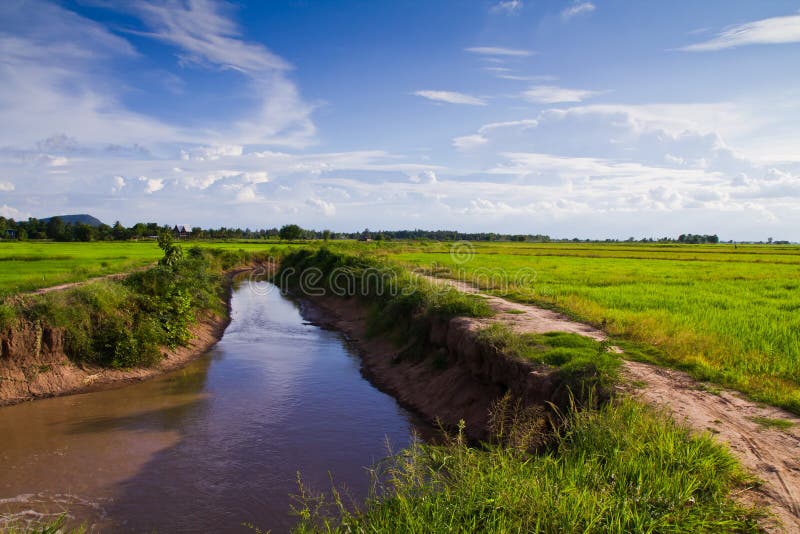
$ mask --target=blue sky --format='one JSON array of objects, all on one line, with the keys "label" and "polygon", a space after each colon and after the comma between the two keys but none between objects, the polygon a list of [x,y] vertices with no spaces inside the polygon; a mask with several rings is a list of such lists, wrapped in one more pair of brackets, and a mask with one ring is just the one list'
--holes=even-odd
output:
[{"label": "blue sky", "polygon": [[289,223],[336,230],[419,228],[549,234],[560,237],[649,237],[685,233],[719,233],[723,239],[800,239],[800,1],[625,2],[608,0],[354,1],[223,2],[212,0],[84,1],[4,0],[0,12],[0,215],[20,219],[86,211],[108,222],[152,221],[207,226],[271,227]]}]

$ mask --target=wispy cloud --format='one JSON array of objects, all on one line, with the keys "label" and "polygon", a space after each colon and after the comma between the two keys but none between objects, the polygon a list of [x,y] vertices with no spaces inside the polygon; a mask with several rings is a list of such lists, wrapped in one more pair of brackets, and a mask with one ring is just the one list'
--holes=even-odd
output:
[{"label": "wispy cloud", "polygon": [[709,40],[683,47],[679,50],[696,52],[707,51],[713,51],[747,45],[762,44],[780,44],[800,42],[800,15],[790,15],[788,16],[768,18],[739,25],[729,28]]},{"label": "wispy cloud", "polygon": [[429,90],[420,90],[413,93],[413,94],[430,100],[452,104],[475,105],[482,106],[486,105],[486,101],[484,99],[462,93],[451,91]]},{"label": "wispy cloud", "polygon": [[592,2],[580,2],[576,1],[570,6],[561,11],[561,15],[564,20],[568,20],[576,16],[589,13],[595,11],[596,7]]},{"label": "wispy cloud", "polygon": [[498,130],[516,128],[520,130],[524,130],[537,127],[539,121],[535,119],[521,119],[519,120],[507,121],[484,124],[478,129],[476,134],[460,136],[453,139],[452,144],[458,151],[471,151],[489,143],[489,134]]},{"label": "wispy cloud", "polygon": [[482,55],[493,56],[505,56],[522,57],[531,56],[536,53],[532,51],[523,49],[489,46],[481,46],[479,47],[471,47],[464,49],[468,52]]},{"label": "wispy cloud", "polygon": [[287,78],[285,72],[292,68],[288,63],[261,44],[244,41],[237,25],[227,12],[231,9],[231,5],[211,0],[195,0],[187,4],[175,2],[138,2],[131,5],[131,9],[150,29],[144,34],[177,47],[180,60],[184,63],[238,71],[249,78],[253,96],[260,99],[259,108],[246,119],[235,122],[236,135],[242,143],[285,145],[302,147],[310,143],[316,129],[310,117],[313,108],[303,101],[294,83]]},{"label": "wispy cloud", "polygon": [[556,86],[542,85],[532,87],[523,93],[523,97],[527,100],[532,102],[548,104],[574,102],[580,102],[599,93],[596,91],[576,89],[564,88]]},{"label": "wispy cloud", "polygon": [[472,150],[484,145],[489,141],[485,136],[478,134],[455,137],[452,142],[453,145],[457,150],[466,151]]},{"label": "wispy cloud", "polygon": [[491,7],[490,11],[494,13],[500,13],[513,14],[519,11],[523,8],[523,4],[522,0],[505,0],[499,2]]},{"label": "wispy cloud", "polygon": [[133,10],[152,30],[145,34],[178,47],[183,61],[229,68],[253,74],[273,70],[284,70],[290,68],[286,62],[260,44],[241,41],[238,26],[222,12],[228,6],[209,0],[196,0],[187,4],[175,2],[137,2],[133,4]]}]

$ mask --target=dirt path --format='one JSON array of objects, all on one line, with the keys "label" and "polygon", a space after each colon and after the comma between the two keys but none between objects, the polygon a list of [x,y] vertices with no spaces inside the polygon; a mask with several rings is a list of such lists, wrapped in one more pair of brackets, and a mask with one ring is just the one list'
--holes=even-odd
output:
[{"label": "dirt path", "polygon": [[[762,405],[746,399],[738,393],[704,385],[682,372],[642,363],[624,360],[623,371],[625,383],[636,387],[625,387],[635,396],[648,403],[666,408],[678,419],[697,431],[710,432],[729,445],[731,451],[747,469],[763,481],[763,485],[739,494],[745,501],[768,505],[783,526],[770,521],[763,525],[770,532],[800,532],[800,418],[781,409]],[[589,325],[576,322],[561,314],[534,306],[512,302],[502,298],[485,294],[466,283],[424,276],[435,283],[452,285],[460,290],[485,297],[497,314],[490,319],[473,319],[479,323],[488,325],[499,321],[520,333],[541,333],[551,331],[571,332],[600,340],[607,339],[605,333]],[[790,429],[778,429],[765,426],[762,421],[778,419],[794,423]]]},{"label": "dirt path", "polygon": [[149,265],[128,271],[90,278],[82,281],[67,283],[41,288],[28,292],[27,294],[39,295],[57,291],[65,290],[70,288],[77,287],[102,280],[118,279],[122,279],[133,273],[149,269],[153,265]]}]

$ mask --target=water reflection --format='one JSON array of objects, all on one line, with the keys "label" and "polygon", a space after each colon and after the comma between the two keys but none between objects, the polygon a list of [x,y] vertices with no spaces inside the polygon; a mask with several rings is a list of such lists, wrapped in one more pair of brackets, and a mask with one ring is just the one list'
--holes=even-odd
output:
[{"label": "water reflection", "polygon": [[241,287],[235,291],[232,303],[233,320],[221,342],[210,353],[184,369],[160,378],[120,389],[48,400],[0,409],[0,513],[29,516],[69,509],[76,519],[89,521],[94,529],[133,532],[246,531],[240,524],[248,521],[275,532],[286,531],[293,521],[288,512],[298,470],[312,487],[327,488],[330,474],[357,497],[365,494],[369,483],[365,468],[386,455],[385,439],[397,447],[408,444],[415,419],[360,377],[358,358],[351,354],[338,334],[304,323],[295,304],[274,291],[260,295]]}]

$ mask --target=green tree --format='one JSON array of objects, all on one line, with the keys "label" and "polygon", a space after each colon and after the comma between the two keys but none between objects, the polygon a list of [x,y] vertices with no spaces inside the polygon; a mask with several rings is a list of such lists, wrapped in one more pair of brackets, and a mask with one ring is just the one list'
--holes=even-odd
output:
[{"label": "green tree", "polygon": [[128,239],[129,235],[128,231],[125,227],[121,225],[120,221],[116,221],[111,230],[111,235],[114,240],[123,240]]},{"label": "green tree", "polygon": [[164,251],[164,255],[159,261],[159,265],[175,268],[180,262],[183,256],[183,252],[181,247],[174,244],[172,236],[170,232],[166,231],[160,234],[158,238],[158,246]]},{"label": "green tree", "polygon": [[63,240],[65,232],[65,226],[62,220],[58,217],[53,217],[48,220],[46,228],[46,233],[48,238],[54,240]]},{"label": "green tree", "polygon": [[295,240],[300,239],[303,235],[303,229],[299,226],[295,224],[288,224],[290,225],[285,225],[279,230],[279,235],[282,240]]},{"label": "green tree", "polygon": [[86,242],[92,241],[94,238],[94,228],[86,224],[82,223],[78,223],[74,228],[74,236],[76,240]]}]

